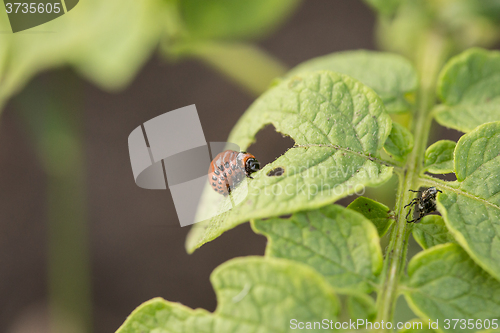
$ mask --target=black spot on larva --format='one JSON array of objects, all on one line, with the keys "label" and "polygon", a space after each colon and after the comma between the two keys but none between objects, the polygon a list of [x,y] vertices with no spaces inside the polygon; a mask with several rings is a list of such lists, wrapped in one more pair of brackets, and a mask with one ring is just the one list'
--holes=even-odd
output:
[{"label": "black spot on larva", "polygon": [[212,184],[214,187],[217,186],[217,185],[214,181]]},{"label": "black spot on larva", "polygon": [[224,171],[223,176],[227,178],[227,175]]},{"label": "black spot on larva", "polygon": [[229,162],[225,162],[225,165],[224,163],[225,168],[229,168]]},{"label": "black spot on larva", "polygon": [[283,175],[285,171],[284,168],[280,167],[278,167],[272,170],[267,173],[267,176],[271,177],[272,176],[279,176]]},{"label": "black spot on larva", "polygon": [[218,184],[220,184],[221,186],[222,183],[219,179]]},{"label": "black spot on larva", "polygon": [[218,178],[214,175],[211,177],[213,178],[211,179],[216,181],[217,179]]},{"label": "black spot on larva", "polygon": [[231,167],[234,171],[236,167],[236,165],[232,164],[234,165],[231,165]]},{"label": "black spot on larva", "polygon": [[216,175],[220,175],[220,172],[216,169],[215,168],[214,172]]},{"label": "black spot on larva", "polygon": [[227,173],[230,175],[232,174],[232,172],[230,168]]},{"label": "black spot on larva", "polygon": [[224,166],[222,165],[221,164],[218,168],[222,171],[224,171]]}]

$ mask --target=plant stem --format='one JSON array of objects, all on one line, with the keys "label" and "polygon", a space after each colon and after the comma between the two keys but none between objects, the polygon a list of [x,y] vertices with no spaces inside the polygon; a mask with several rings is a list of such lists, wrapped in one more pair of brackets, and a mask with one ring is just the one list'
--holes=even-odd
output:
[{"label": "plant stem", "polygon": [[[410,201],[412,194],[409,190],[416,185],[423,160],[432,119],[429,115],[435,103],[435,85],[438,73],[446,57],[447,51],[446,43],[440,35],[430,33],[422,45],[417,67],[420,75],[420,88],[418,93],[417,108],[414,117],[414,132],[415,146],[408,158],[405,170],[405,175],[399,178],[400,183],[395,210],[397,214],[397,221],[392,232],[384,266],[382,287],[377,300],[378,315],[376,322],[392,322],[394,308],[398,294],[398,286],[400,275],[404,268],[405,258],[411,227],[406,221],[404,204]],[[379,331],[392,331],[386,328]]]},{"label": "plant stem", "polygon": [[51,91],[37,81],[27,87],[16,99],[19,110],[32,138],[47,176],[48,263],[48,274],[50,313],[50,331],[56,333],[83,333],[91,331],[91,320],[92,310],[91,303],[90,268],[87,232],[84,151],[81,123],[82,109],[79,105],[79,87],[72,74],[59,73],[50,77]]},{"label": "plant stem", "polygon": [[177,45],[170,50],[170,56],[182,56],[195,58],[201,60],[226,76],[254,95],[260,95],[268,88],[273,79],[282,76],[286,73],[287,69],[281,62],[255,45],[245,43],[227,42],[192,42]]}]

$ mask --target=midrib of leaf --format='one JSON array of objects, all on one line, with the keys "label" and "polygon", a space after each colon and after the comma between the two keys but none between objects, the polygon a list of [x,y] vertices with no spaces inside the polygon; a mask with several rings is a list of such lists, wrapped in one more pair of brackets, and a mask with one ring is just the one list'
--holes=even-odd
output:
[{"label": "midrib of leaf", "polygon": [[[436,95],[436,83],[439,71],[447,58],[448,49],[447,44],[443,36],[430,32],[422,44],[416,48],[420,51],[420,57],[417,64],[420,80],[420,86],[417,97],[417,109],[414,113],[413,131],[414,139],[414,148],[408,157],[404,174],[398,173],[399,182],[397,198],[395,209],[397,218],[394,229],[391,233],[390,242],[387,252],[381,277],[383,282],[381,290],[377,298],[377,322],[386,321],[392,321],[398,290],[399,279],[406,257],[408,240],[411,228],[406,221],[404,205],[410,201],[412,194],[409,190],[414,188],[418,183],[420,171],[423,166],[423,161],[430,128],[432,122],[431,111],[435,105]],[[391,331],[386,328],[379,331]]]},{"label": "midrib of leaf", "polygon": [[440,179],[424,175],[423,177],[418,178],[419,184],[433,186],[438,186],[447,190],[448,191],[456,193],[472,199],[482,203],[483,204],[499,210],[500,210],[500,207],[491,202],[477,196],[464,191],[461,189],[449,186],[448,182],[440,180]]},{"label": "midrib of leaf", "polygon": [[[308,251],[312,254],[319,257],[332,264],[343,269],[348,272],[361,278],[366,279],[367,277],[355,271],[355,264],[352,260],[350,264],[353,264],[353,268],[342,265],[342,263],[335,261],[325,255],[315,251],[315,250],[303,244],[301,244],[294,240],[290,237],[279,235],[271,231],[268,231],[269,234],[274,234],[291,243]],[[368,279],[366,282],[376,288],[377,284],[375,281]],[[332,240],[328,238],[328,236],[321,230],[317,230],[322,233],[329,242],[333,245]],[[311,224],[310,218],[306,214],[305,219]],[[272,247],[268,246],[266,249],[266,253]],[[326,218],[330,218],[321,213],[320,214]],[[346,240],[345,236],[343,240]]]},{"label": "midrib of leaf", "polygon": [[327,144],[308,144],[304,145],[298,144],[293,147],[296,148],[300,148],[319,147],[323,147],[332,148],[343,151],[347,153],[361,157],[381,165],[392,167],[395,169],[395,172],[402,172],[403,168],[399,165],[396,164],[389,161],[383,160],[379,158],[349,149],[348,147],[342,147],[337,145]]},{"label": "midrib of leaf", "polygon": [[171,46],[172,49],[167,51],[179,57],[187,57],[199,59],[215,69],[253,95],[258,96],[264,92],[273,78],[283,76],[287,71],[286,66],[278,60],[255,45],[249,43],[235,42],[227,42],[201,41],[195,42],[190,41]]}]

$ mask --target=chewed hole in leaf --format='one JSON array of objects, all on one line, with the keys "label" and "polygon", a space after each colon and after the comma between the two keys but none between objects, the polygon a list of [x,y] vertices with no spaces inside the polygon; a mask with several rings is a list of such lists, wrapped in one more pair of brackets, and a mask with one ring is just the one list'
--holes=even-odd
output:
[{"label": "chewed hole in leaf", "polygon": [[267,176],[271,177],[275,176],[279,176],[283,175],[285,171],[284,168],[280,167],[278,167],[273,169],[267,173]]},{"label": "chewed hole in leaf", "polygon": [[293,147],[295,143],[289,136],[283,136],[281,133],[277,132],[274,126],[270,124],[257,133],[255,142],[246,150],[250,152],[258,159],[261,164],[261,168],[265,165],[272,162],[283,154],[289,149]]},{"label": "chewed hole in leaf", "polygon": [[[219,214],[205,221],[207,227],[195,225],[188,236],[187,247],[190,253],[203,244],[214,239],[224,232],[249,220],[273,217],[324,206],[349,196],[362,194],[366,187],[380,186],[391,178],[393,166],[380,159],[380,154],[391,130],[391,120],[385,111],[382,101],[370,88],[347,76],[330,71],[319,71],[300,75],[301,80],[291,79],[285,80],[270,89],[255,101],[236,124],[228,139],[255,156],[261,164],[261,171],[255,173],[252,180],[248,182],[248,193],[244,200],[225,214]],[[204,201],[199,207],[200,212],[210,211],[216,205],[212,202]],[[286,172],[279,177],[266,175],[275,168],[283,168]]]}]

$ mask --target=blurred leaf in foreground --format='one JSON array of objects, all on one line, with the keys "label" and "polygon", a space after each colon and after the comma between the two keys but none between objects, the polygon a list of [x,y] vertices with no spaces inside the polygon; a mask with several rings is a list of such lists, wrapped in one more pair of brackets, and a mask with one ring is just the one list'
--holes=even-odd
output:
[{"label": "blurred leaf in foreground", "polygon": [[[285,260],[257,257],[246,257],[231,260],[221,265],[212,273],[211,278],[218,300],[218,306],[214,313],[199,309],[193,310],[182,305],[157,298],[144,303],[135,310],[118,330],[117,333],[157,332],[197,332],[201,333],[246,332],[272,333],[279,332],[294,332],[291,319],[295,319],[302,322],[321,322],[326,318],[334,321],[339,309],[338,299],[331,288],[318,273],[305,265]],[[323,331],[316,328],[315,332]]]}]

